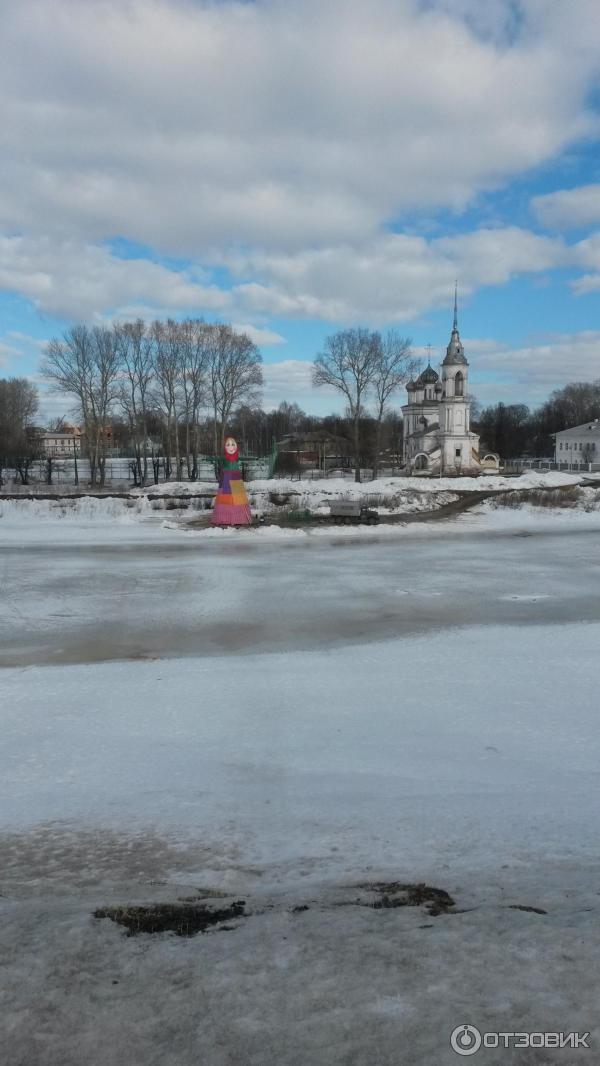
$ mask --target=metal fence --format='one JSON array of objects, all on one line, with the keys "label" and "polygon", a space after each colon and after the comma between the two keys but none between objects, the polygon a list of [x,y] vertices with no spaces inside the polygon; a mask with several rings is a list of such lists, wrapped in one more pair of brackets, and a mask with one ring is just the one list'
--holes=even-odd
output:
[{"label": "metal fence", "polygon": [[[76,486],[85,487],[90,484],[91,476],[89,459],[81,458],[76,462],[72,459],[37,460],[30,466],[27,479],[30,486],[44,486],[62,488]],[[107,459],[105,467],[105,484],[113,487],[117,485],[129,487],[134,485],[136,480],[134,474],[135,462],[133,458],[122,457]],[[242,462],[244,477],[248,480],[270,477],[270,459],[257,459]],[[178,470],[173,462],[170,474],[167,478],[164,461],[161,459],[159,467],[158,484],[169,482],[190,481],[185,461]],[[216,481],[214,466],[210,460],[201,460],[198,464],[198,473],[194,481],[215,485]],[[16,469],[4,468],[0,473],[4,486],[21,484],[21,477]],[[152,464],[149,460],[148,467],[147,487],[152,486],[155,482]]]},{"label": "metal fence", "polygon": [[558,463],[552,459],[536,458],[519,458],[521,459],[507,460],[504,464],[503,469],[508,472],[521,472],[524,470],[548,470],[579,473],[600,471],[600,463],[580,462],[562,462]]},{"label": "metal fence", "polygon": [[[355,475],[353,468],[332,468],[324,469],[314,468],[303,468],[297,471],[274,476],[286,480],[299,481],[310,480],[343,479],[354,481]],[[386,466],[378,469],[376,478],[406,476],[405,470],[395,467]],[[373,470],[369,468],[361,468],[361,481],[370,481],[373,476]]]}]

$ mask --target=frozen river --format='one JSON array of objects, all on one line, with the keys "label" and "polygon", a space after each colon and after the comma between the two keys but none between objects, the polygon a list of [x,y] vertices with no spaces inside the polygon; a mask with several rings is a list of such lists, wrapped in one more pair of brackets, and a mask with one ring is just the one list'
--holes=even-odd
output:
[{"label": "frozen river", "polygon": [[[458,1061],[448,1041],[454,1027],[471,1022],[486,1031],[590,1031],[598,1049],[600,742],[598,715],[600,616],[600,523],[595,516],[537,521],[519,515],[482,524],[478,518],[355,535],[196,535],[158,525],[54,522],[0,528],[0,693],[3,706],[0,757],[0,1040],[8,1061],[42,1066],[341,1066],[445,1066]],[[165,934],[127,938],[111,921],[92,917],[97,906],[202,899],[245,899],[248,917],[188,940]],[[374,908],[364,886],[378,881],[436,885],[456,901],[451,911],[433,917],[422,907]],[[481,1051],[491,1066],[513,1061],[510,1051]],[[564,1051],[530,1059],[545,1066],[573,1057]]]},{"label": "frozen river", "polygon": [[534,534],[525,530],[453,534],[447,525],[423,535],[416,526],[405,537],[315,538],[304,536],[287,540],[260,541],[242,536],[225,543],[171,533],[164,541],[97,543],[9,544],[0,549],[0,664],[6,666],[315,649],[383,640],[460,626],[547,624],[600,620],[600,534],[594,530],[565,529]]}]

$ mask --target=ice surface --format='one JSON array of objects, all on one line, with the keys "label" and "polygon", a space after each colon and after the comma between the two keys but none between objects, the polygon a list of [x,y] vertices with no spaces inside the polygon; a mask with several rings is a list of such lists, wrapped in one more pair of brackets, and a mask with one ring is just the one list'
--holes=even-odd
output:
[{"label": "ice surface", "polygon": [[328,527],[310,532],[273,527],[251,531],[211,530],[188,533],[151,525],[98,526],[91,532],[85,523],[31,523],[27,535],[21,523],[0,552],[0,665],[89,662],[123,658],[132,659],[310,650],[376,641],[468,625],[543,623],[600,620],[600,567],[593,562],[600,522],[600,513],[528,514],[504,509],[466,516],[455,522],[381,527]]},{"label": "ice surface", "polygon": [[[0,757],[1,1042],[7,1062],[36,1066],[239,1066],[441,1066],[458,1061],[449,1045],[450,1031],[466,1021],[491,1031],[591,1030],[593,1048],[600,1046],[597,1019],[599,930],[597,825],[599,816],[598,643],[600,636],[600,516],[484,510],[454,522],[341,535],[191,534],[156,523],[34,522],[28,536],[23,516],[2,528],[0,625],[2,718]],[[131,939],[91,912],[102,904],[176,899],[199,890],[245,898],[250,915],[233,929],[182,940],[169,934]],[[381,879],[428,882],[451,892],[459,913],[430,917],[422,908],[378,911],[355,905],[357,882]],[[494,1066],[518,1060],[508,1051],[479,1053]],[[538,1066],[569,1059],[553,1052],[527,1058]],[[511,910],[512,905],[542,908],[547,914]]]}]

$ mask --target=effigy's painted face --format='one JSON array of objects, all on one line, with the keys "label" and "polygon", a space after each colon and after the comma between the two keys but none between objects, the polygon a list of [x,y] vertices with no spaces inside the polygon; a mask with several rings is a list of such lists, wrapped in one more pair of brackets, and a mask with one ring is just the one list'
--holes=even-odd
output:
[{"label": "effigy's painted face", "polygon": [[225,452],[228,456],[232,456],[236,454],[237,450],[237,444],[234,438],[228,437],[225,441],[224,448]]}]

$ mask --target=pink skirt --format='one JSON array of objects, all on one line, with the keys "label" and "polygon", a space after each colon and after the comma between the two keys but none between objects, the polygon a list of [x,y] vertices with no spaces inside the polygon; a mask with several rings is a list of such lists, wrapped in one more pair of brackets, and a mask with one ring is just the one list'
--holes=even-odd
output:
[{"label": "pink skirt", "polygon": [[211,521],[213,525],[230,526],[237,526],[251,524],[252,518],[249,504],[229,504],[221,503],[217,500],[214,506]]}]

